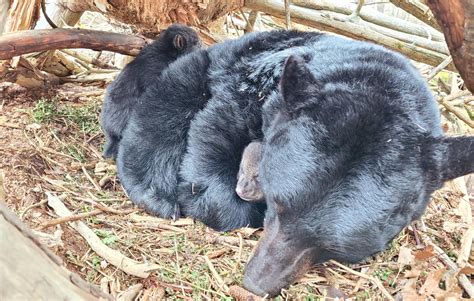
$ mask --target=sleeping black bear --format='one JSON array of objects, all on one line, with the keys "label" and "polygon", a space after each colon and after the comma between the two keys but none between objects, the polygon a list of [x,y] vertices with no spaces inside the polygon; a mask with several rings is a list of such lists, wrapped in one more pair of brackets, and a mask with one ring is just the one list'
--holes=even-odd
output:
[{"label": "sleeping black bear", "polygon": [[258,227],[263,224],[265,203],[247,202],[239,198],[235,191],[238,170],[242,151],[249,142],[261,137],[261,107],[266,97],[277,88],[283,62],[291,53],[305,50],[311,52],[312,45],[320,38],[322,34],[291,31],[280,31],[249,34],[239,39],[215,45],[205,50],[198,50],[181,57],[172,63],[162,72],[159,82],[150,87],[140,99],[140,106],[135,107],[120,144],[117,161],[118,173],[123,186],[131,199],[151,213],[163,217],[191,216],[218,230],[224,231],[246,226]]},{"label": "sleeping black bear", "polygon": [[140,99],[147,87],[157,84],[157,80],[162,71],[173,61],[179,57],[201,47],[201,43],[198,35],[192,28],[178,24],[173,24],[160,34],[156,40],[142,49],[135,59],[126,66],[117,77],[109,86],[107,90],[102,109],[101,118],[101,125],[107,141],[103,153],[104,158],[115,158],[117,155],[119,142],[130,117],[131,112],[135,106],[139,105]]},{"label": "sleeping black bear", "polygon": [[[441,132],[438,108],[425,82],[405,58],[380,46],[312,32],[272,31],[251,34],[182,56],[168,66],[162,73],[158,83],[150,87],[140,99],[140,106],[133,110],[119,146],[117,162],[119,176],[125,189],[132,200],[153,214],[166,218],[184,215],[196,218],[215,229],[223,231],[245,226],[262,226],[265,215],[265,233],[246,269],[244,286],[259,295],[274,295],[294,281],[312,265],[331,259],[355,262],[382,250],[407,224],[422,214],[433,192],[445,181],[474,171],[474,137],[445,138]],[[236,179],[243,150],[251,141],[263,139],[259,178],[267,203],[243,201],[235,193]]]},{"label": "sleeping black bear", "polygon": [[405,226],[422,215],[430,199],[431,193],[442,186],[444,181],[474,172],[474,137],[443,137],[437,105],[425,82],[404,57],[374,45],[329,36],[321,39],[310,56],[292,55],[287,60],[280,84],[280,89],[267,99],[263,109],[263,147],[259,177],[268,208],[265,217],[265,233],[247,266],[244,278],[245,287],[256,294],[274,296],[306,272],[313,265],[332,259],[344,262],[354,263],[385,249],[387,245]]}]

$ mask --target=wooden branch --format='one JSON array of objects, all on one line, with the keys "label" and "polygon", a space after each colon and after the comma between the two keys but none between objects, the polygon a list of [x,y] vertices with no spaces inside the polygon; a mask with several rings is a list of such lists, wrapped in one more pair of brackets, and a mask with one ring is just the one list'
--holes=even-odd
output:
[{"label": "wooden branch", "polygon": [[435,77],[436,75],[449,65],[452,61],[452,57],[450,56],[448,56],[441,64],[436,67],[427,75],[426,80],[428,81]]},{"label": "wooden branch", "polygon": [[[414,60],[428,64],[433,66],[437,66],[446,59],[446,55],[441,53],[425,49],[387,36],[377,32],[360,24],[348,22],[340,21],[346,17],[346,15],[325,11],[319,11],[294,5],[290,5],[292,21],[323,30],[341,34],[355,39],[372,41],[385,46],[403,54]],[[261,11],[283,19],[285,17],[284,8],[284,4],[282,0],[248,0],[244,3],[248,8]],[[454,70],[453,66],[449,65],[446,69]]]},{"label": "wooden branch", "polygon": [[[116,267],[128,274],[143,278],[147,278],[150,274],[151,271],[161,268],[158,265],[149,263],[140,263],[127,257],[118,251],[106,246],[87,225],[79,221],[72,222],[68,224],[77,231],[87,242],[91,248],[93,250],[100,256]],[[48,199],[48,205],[53,208],[58,216],[64,217],[72,215],[72,212],[62,203],[60,199],[50,193],[47,193]]]},{"label": "wooden branch", "polygon": [[46,247],[38,241],[34,234],[0,201],[0,235],[1,239],[0,258],[0,265],[2,269],[0,276],[1,289],[0,290],[0,300],[36,300],[40,299],[57,300],[100,300],[112,300],[111,296],[102,292],[96,287],[87,283],[78,276],[65,269],[61,260]]},{"label": "wooden branch", "polygon": [[106,50],[123,54],[131,55],[135,55],[150,41],[141,37],[121,34],[101,31],[78,29],[47,29],[43,30],[37,30],[23,31],[5,34],[0,37],[0,59],[9,59],[13,57],[28,53],[57,49],[74,48],[84,48],[98,50]]},{"label": "wooden branch", "polygon": [[438,24],[434,15],[429,9],[429,7],[419,1],[413,0],[390,0],[391,3],[417,18],[418,19],[436,29],[441,30],[440,26]]},{"label": "wooden branch", "polygon": [[469,115],[464,111],[460,108],[458,108],[449,102],[447,101],[441,100],[440,103],[441,104],[450,112],[452,113],[469,126],[474,129],[474,121],[470,119]]},{"label": "wooden branch", "polygon": [[[385,14],[366,6],[359,13],[360,18],[368,22],[408,34],[430,39],[434,41],[444,41],[444,37],[441,32],[429,26],[424,26]],[[319,10],[325,10],[348,15],[354,12],[357,8],[354,4],[345,4],[340,1],[320,0],[316,1],[312,0],[293,0],[292,3],[299,6]]]},{"label": "wooden branch", "polygon": [[438,20],[444,32],[449,49],[453,58],[454,63],[464,81],[467,88],[474,93],[474,1],[452,0],[436,1],[430,0],[426,2]]},{"label": "wooden branch", "polygon": [[419,46],[423,48],[444,54],[449,56],[449,50],[445,42],[430,41],[430,40],[417,36],[408,34],[373,24],[365,22],[365,24],[375,31],[385,35],[413,45]]}]

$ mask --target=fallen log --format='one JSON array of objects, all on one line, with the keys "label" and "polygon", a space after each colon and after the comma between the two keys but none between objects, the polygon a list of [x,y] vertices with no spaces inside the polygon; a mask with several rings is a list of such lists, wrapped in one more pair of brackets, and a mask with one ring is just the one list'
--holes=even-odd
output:
[{"label": "fallen log", "polygon": [[98,287],[88,284],[77,275],[67,270],[62,263],[61,259],[54,254],[37,240],[34,234],[0,201],[0,235],[1,239],[0,246],[0,300],[37,300],[41,299],[54,300],[100,300],[112,300],[112,297],[100,291]]},{"label": "fallen log", "polygon": [[96,50],[106,50],[128,55],[136,55],[150,40],[137,36],[128,35],[101,31],[81,29],[62,29],[56,29],[32,30],[3,34],[0,38],[0,59],[5,60],[13,57],[28,53],[57,49],[76,48],[84,48]]}]

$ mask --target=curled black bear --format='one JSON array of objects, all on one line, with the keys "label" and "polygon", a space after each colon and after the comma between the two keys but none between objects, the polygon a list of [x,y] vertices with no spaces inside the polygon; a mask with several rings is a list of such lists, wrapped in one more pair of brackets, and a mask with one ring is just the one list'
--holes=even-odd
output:
[{"label": "curled black bear", "polygon": [[385,249],[387,245],[407,224],[421,216],[429,201],[431,193],[442,186],[443,181],[474,172],[474,137],[443,137],[437,104],[423,79],[404,57],[375,45],[328,36],[321,39],[311,56],[292,56],[288,59],[282,77],[280,87],[265,104],[263,110],[263,150],[260,168],[260,180],[268,206],[265,223],[265,234],[246,268],[244,279],[245,287],[256,294],[274,296],[301,276],[313,265],[331,259],[353,263]]},{"label": "curled black bear", "polygon": [[265,99],[277,86],[283,62],[292,53],[311,50],[312,46],[321,35],[317,33],[290,31],[277,31],[248,34],[239,39],[215,45],[205,50],[199,50],[177,59],[162,73],[159,83],[154,85],[140,98],[141,104],[134,111],[123,136],[117,160],[118,174],[125,189],[132,200],[153,214],[168,218],[183,215],[196,218],[215,229],[224,231],[246,226],[258,227],[263,223],[265,204],[242,201],[235,192],[236,178],[243,149],[250,141],[261,138],[261,107]]},{"label": "curled black bear", "polygon": [[161,73],[169,64],[178,58],[201,47],[201,42],[198,35],[192,28],[178,24],[173,24],[161,33],[156,40],[142,49],[135,59],[126,66],[117,77],[109,86],[106,93],[101,114],[101,123],[103,131],[106,137],[106,143],[103,154],[103,158],[115,158],[117,155],[119,143],[132,111],[135,106],[139,105],[139,99],[147,88],[152,85],[156,84]]}]

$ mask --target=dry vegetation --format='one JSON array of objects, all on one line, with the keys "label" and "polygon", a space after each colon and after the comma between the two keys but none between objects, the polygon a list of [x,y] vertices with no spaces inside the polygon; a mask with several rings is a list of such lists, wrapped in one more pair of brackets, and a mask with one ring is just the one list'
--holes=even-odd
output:
[{"label": "dry vegetation", "polygon": [[[63,84],[47,91],[26,89],[14,84],[1,83],[0,92],[3,96],[0,113],[0,201],[4,198],[9,207],[57,254],[63,259],[68,269],[77,273],[84,279],[123,300],[158,300],[163,298],[171,300],[227,300],[250,297],[233,285],[240,286],[245,264],[263,230],[242,229],[228,233],[215,232],[189,219],[181,219],[175,222],[152,217],[135,208],[126,196],[117,178],[114,162],[102,160],[100,153],[104,138],[101,132],[98,119],[105,86],[102,81],[85,80],[80,83]],[[372,299],[386,299],[388,294],[401,297],[405,300],[451,298],[467,298],[458,279],[467,279],[474,271],[466,262],[474,263],[471,248],[474,232],[471,209],[474,205],[474,187],[472,177],[466,188],[462,179],[435,193],[421,223],[416,228],[408,227],[392,242],[388,250],[360,264],[348,266],[333,262],[316,267],[296,284],[284,292],[277,300],[296,299],[312,300],[328,297],[348,297],[359,300]],[[472,121],[472,96],[467,95],[450,100],[445,97],[451,95],[459,96],[459,77],[452,73],[442,72],[431,80],[433,91],[439,96],[445,131],[456,134],[473,134],[472,129],[457,117]],[[92,245],[64,220],[58,219],[58,213],[47,204],[55,196],[107,246],[140,263],[149,263],[153,269],[146,278],[134,276],[113,265],[95,252]],[[99,22],[96,15],[90,14],[83,17],[83,26]],[[228,26],[230,36],[241,33],[231,21]],[[262,27],[279,26],[269,18],[263,18]],[[420,70],[427,76],[432,68],[420,66]],[[457,266],[466,266],[461,271],[453,269],[450,260]]]}]

